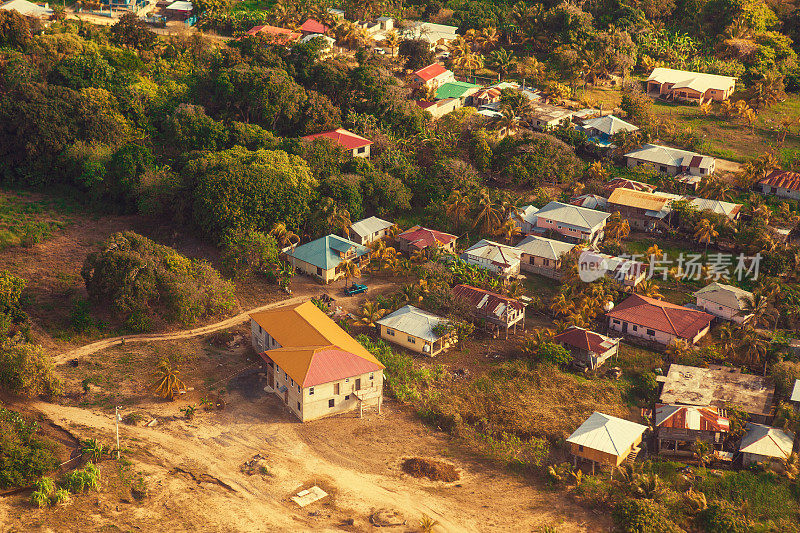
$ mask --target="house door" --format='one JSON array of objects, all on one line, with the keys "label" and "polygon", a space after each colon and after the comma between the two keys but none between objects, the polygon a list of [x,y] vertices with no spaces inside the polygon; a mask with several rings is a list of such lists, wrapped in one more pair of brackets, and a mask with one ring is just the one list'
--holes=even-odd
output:
[{"label": "house door", "polygon": [[361,379],[359,378],[358,377],[355,381],[355,383],[354,390],[357,391],[361,390]]},{"label": "house door", "polygon": [[287,388],[284,392],[284,401],[288,406],[288,390]]},{"label": "house door", "polygon": [[623,333],[627,333],[628,331],[628,323],[623,321],[622,326],[622,331]]},{"label": "house door", "polygon": [[269,387],[274,389],[275,388],[274,379],[274,370],[271,366],[267,366],[267,382]]}]

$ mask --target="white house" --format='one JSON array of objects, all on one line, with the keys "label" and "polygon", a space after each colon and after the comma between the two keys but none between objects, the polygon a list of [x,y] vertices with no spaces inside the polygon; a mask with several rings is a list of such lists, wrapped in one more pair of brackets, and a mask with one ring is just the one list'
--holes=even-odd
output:
[{"label": "white house", "polygon": [[528,234],[532,232],[536,224],[536,213],[540,210],[532,205],[527,205],[520,208],[518,213],[513,213],[509,215],[509,219],[514,221],[523,234]]},{"label": "white house", "polygon": [[326,132],[306,136],[301,138],[306,141],[313,141],[319,138],[324,138],[329,140],[340,146],[354,157],[368,158],[370,155],[370,146],[375,143],[370,140],[342,128]]},{"label": "white house", "polygon": [[521,269],[555,279],[561,279],[561,258],[577,245],[534,235],[529,235],[519,242],[516,247],[521,253]]},{"label": "white house", "polygon": [[608,415],[596,411],[567,438],[573,456],[591,461],[593,472],[596,464],[603,464],[613,468],[620,465],[633,453],[635,457],[639,453],[643,434],[648,428],[643,425],[627,420]]},{"label": "white house", "polygon": [[648,164],[662,174],[673,176],[683,172],[693,175],[705,176],[712,174],[715,170],[715,158],[684,150],[653,144],[645,144],[640,148],[625,154],[628,168],[633,168]]},{"label": "white house", "polygon": [[386,221],[375,216],[357,221],[350,226],[350,233],[349,240],[358,244],[364,245],[368,245],[385,237],[394,225],[392,222]]},{"label": "white house", "polygon": [[483,239],[462,253],[461,259],[470,264],[478,266],[501,276],[512,276],[520,273],[520,267],[521,251],[514,247]]},{"label": "white house", "polygon": [[458,37],[457,33],[458,27],[417,21],[408,21],[407,28],[402,31],[401,36],[405,39],[422,39],[428,41],[432,49],[439,47],[445,47]]},{"label": "white house", "polygon": [[447,69],[441,63],[433,63],[412,73],[411,78],[411,85],[416,88],[422,87],[433,88],[437,88],[447,83],[456,81],[453,72]]},{"label": "white house", "polygon": [[746,428],[746,433],[741,441],[739,451],[742,455],[742,462],[743,466],[766,461],[779,464],[784,460],[788,459],[792,451],[794,434],[774,427],[748,422]]},{"label": "white house", "polygon": [[734,93],[736,78],[732,77],[659,67],[653,70],[647,80],[647,92],[673,100],[679,100],[700,103],[711,100],[720,101],[728,99]]},{"label": "white house", "polygon": [[714,282],[694,293],[698,307],[719,318],[742,324],[751,316],[742,314],[747,308],[748,302],[752,302],[753,294],[750,292],[731,285]]}]

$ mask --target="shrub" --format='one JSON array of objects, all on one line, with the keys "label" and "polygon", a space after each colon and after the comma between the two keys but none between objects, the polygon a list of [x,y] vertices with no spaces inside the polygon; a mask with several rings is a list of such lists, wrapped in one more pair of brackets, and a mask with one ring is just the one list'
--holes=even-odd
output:
[{"label": "shrub", "polygon": [[42,395],[48,397],[56,396],[62,394],[62,385],[54,370],[54,365],[50,356],[41,346],[27,343],[18,335],[13,338],[5,340],[0,348],[0,383],[13,393],[29,397],[34,397]]},{"label": "shrub", "polygon": [[550,342],[543,342],[539,347],[536,354],[538,361],[555,365],[565,365],[572,361],[572,355],[566,348],[558,344]]},{"label": "shrub", "polygon": [[101,246],[100,250],[89,254],[81,271],[90,296],[94,302],[110,302],[114,309],[123,315],[129,327],[140,330],[148,328],[153,314],[162,315],[165,319],[190,324],[203,317],[217,315],[230,311],[234,305],[234,287],[206,262],[187,258],[177,253],[174,249],[160,245],[132,231],[112,235]]},{"label": "shrub", "polygon": [[626,499],[619,503],[614,510],[613,515],[620,531],[626,533],[678,533],[684,530],[667,517],[667,510],[661,505],[653,500],[641,499]]},{"label": "shrub", "polygon": [[93,463],[89,462],[81,469],[66,473],[59,484],[71,493],[79,493],[99,488],[100,473],[98,469]]},{"label": "shrub", "polygon": [[700,513],[698,519],[708,533],[747,533],[752,531],[752,522],[743,516],[741,510],[736,508],[728,502],[714,502],[706,509]]},{"label": "shrub", "polygon": [[25,419],[19,413],[0,407],[0,488],[16,486],[23,486],[46,473],[56,468],[57,462],[55,455],[55,444],[51,441],[36,434],[38,427],[36,422]]}]

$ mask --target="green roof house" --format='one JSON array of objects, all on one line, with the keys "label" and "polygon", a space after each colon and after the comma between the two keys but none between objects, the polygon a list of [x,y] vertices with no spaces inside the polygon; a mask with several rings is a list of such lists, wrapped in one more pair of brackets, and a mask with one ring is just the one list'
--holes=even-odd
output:
[{"label": "green roof house", "polygon": [[469,104],[469,101],[473,95],[484,87],[466,82],[454,81],[442,84],[437,90],[435,97],[438,100],[453,98],[459,99],[461,106]]},{"label": "green roof house", "polygon": [[286,253],[287,259],[294,269],[305,274],[319,278],[324,283],[329,283],[337,280],[344,276],[342,264],[348,260],[362,268],[368,264],[370,249],[342,237],[334,235],[329,235],[300,246]]}]

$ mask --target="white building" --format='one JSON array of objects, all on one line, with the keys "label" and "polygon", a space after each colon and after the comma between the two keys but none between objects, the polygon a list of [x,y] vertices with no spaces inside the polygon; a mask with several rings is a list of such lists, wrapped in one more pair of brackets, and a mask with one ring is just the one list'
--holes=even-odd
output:
[{"label": "white building", "polygon": [[742,314],[747,308],[748,303],[752,301],[754,295],[750,292],[730,285],[714,282],[694,293],[698,307],[719,318],[742,324],[751,316]]},{"label": "white building", "polygon": [[394,225],[392,222],[386,221],[375,216],[357,221],[350,226],[350,233],[349,240],[358,244],[364,245],[368,245],[385,237]]},{"label": "white building", "polygon": [[705,176],[712,174],[715,170],[715,159],[712,157],[674,148],[651,144],[645,144],[641,148],[625,154],[628,168],[633,168],[648,164],[660,173],[671,176],[684,172],[693,175]]},{"label": "white building", "polygon": [[778,464],[789,458],[793,446],[794,434],[783,430],[765,425],[753,423],[747,423],[745,436],[741,440],[739,451],[742,455],[742,465],[746,466],[754,463],[767,462]]},{"label": "white building", "polygon": [[520,267],[521,251],[516,248],[484,239],[480,241],[461,254],[461,259],[470,264],[478,266],[501,276],[513,276],[520,273]]}]

